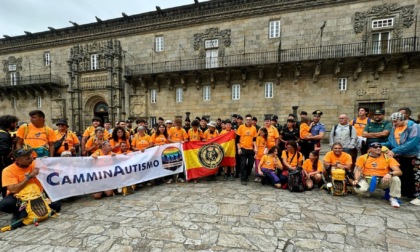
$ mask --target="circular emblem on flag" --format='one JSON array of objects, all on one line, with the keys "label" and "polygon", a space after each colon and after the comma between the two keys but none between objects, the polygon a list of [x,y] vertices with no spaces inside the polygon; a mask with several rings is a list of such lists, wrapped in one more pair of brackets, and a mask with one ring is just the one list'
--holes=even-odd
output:
[{"label": "circular emblem on flag", "polygon": [[224,157],[224,150],[222,146],[220,144],[216,143],[210,143],[212,144],[205,145],[200,148],[198,152],[198,157],[200,162],[202,166],[209,169],[213,169],[218,168]]},{"label": "circular emblem on flag", "polygon": [[169,147],[165,149],[164,149],[162,153],[162,166],[166,169],[174,171],[179,167],[182,166],[182,162],[183,162],[181,150],[175,147]]}]

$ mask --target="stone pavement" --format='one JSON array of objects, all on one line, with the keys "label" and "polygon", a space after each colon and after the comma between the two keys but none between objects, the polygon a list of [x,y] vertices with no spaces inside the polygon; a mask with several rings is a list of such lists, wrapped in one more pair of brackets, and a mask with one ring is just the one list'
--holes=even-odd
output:
[{"label": "stone pavement", "polygon": [[[420,208],[404,201],[400,209],[393,209],[379,191],[369,198],[361,199],[353,195],[342,197],[332,197],[324,191],[315,190],[302,193],[292,193],[252,182],[245,187],[237,180],[227,182],[219,181],[164,185],[141,188],[132,195],[124,196],[120,195],[95,201],[87,196],[76,197],[63,203],[63,208],[59,217],[42,222],[37,228],[33,225],[0,234],[0,251],[7,251],[198,251],[344,251],[417,251],[420,246]],[[11,216],[3,214],[0,217],[0,226],[9,224]]]}]

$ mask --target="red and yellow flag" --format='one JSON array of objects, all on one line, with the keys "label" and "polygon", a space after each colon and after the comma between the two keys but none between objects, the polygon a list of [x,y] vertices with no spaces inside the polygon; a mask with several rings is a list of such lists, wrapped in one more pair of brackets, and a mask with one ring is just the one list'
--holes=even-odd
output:
[{"label": "red and yellow flag", "polygon": [[235,166],[236,162],[235,157],[236,153],[235,148],[235,133],[232,129],[232,131],[214,138],[205,142],[197,141],[190,141],[183,144],[183,155],[186,168],[187,180],[212,175],[217,173],[219,167],[224,166]]}]

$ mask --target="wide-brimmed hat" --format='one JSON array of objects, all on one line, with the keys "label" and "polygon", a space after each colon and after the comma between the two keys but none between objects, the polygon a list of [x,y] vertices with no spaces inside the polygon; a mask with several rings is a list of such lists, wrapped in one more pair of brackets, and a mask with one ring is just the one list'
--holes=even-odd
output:
[{"label": "wide-brimmed hat", "polygon": [[56,123],[56,126],[61,125],[59,124],[66,125],[68,128],[69,126],[67,120],[63,119],[59,119]]},{"label": "wide-brimmed hat", "polygon": [[217,126],[216,122],[212,121],[211,121],[206,125],[209,127],[216,127]]}]

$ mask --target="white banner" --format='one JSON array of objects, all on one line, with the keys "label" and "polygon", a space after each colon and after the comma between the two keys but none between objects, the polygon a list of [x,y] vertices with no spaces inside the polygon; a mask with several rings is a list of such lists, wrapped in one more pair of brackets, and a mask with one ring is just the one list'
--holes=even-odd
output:
[{"label": "white banner", "polygon": [[179,142],[146,149],[144,153],[140,152],[135,152],[125,155],[121,154],[113,156],[104,156],[97,159],[90,157],[72,157],[40,158],[36,159],[35,167],[41,168],[37,177],[53,202],[64,198],[119,188],[170,175],[184,172],[184,163],[182,157],[182,146]]}]

